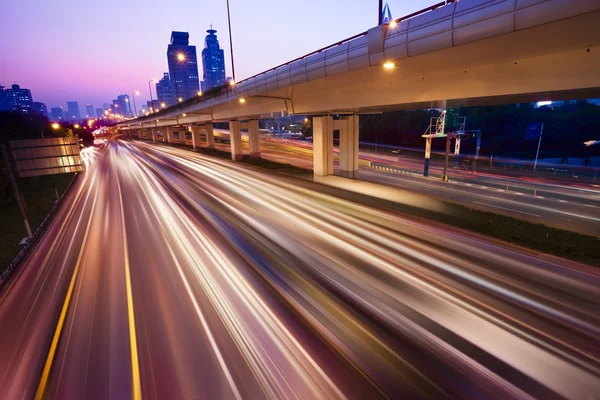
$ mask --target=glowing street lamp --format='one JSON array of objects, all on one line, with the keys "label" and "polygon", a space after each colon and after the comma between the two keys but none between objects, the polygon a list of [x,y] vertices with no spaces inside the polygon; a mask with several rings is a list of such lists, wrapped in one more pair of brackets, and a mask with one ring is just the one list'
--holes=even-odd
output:
[{"label": "glowing street lamp", "polygon": [[81,128],[80,127],[80,125],[78,124],[74,124],[74,128],[77,129]]},{"label": "glowing street lamp", "polygon": [[186,60],[184,59],[186,59],[184,54],[182,53],[178,53],[177,56],[177,60],[181,62]]},{"label": "glowing street lamp", "polygon": [[136,90],[132,93],[132,97],[134,106],[134,114],[136,118],[138,117],[136,105],[135,101],[135,97],[136,95],[140,95],[140,92]]},{"label": "glowing street lamp", "polygon": [[202,92],[200,91],[198,91],[197,94],[199,97],[202,96]]},{"label": "glowing street lamp", "polygon": [[163,108],[166,108],[166,103],[163,102],[159,105]]},{"label": "glowing street lamp", "polygon": [[244,103],[246,103],[246,99],[245,98],[241,98],[240,97],[239,102],[243,104]]},{"label": "glowing street lamp", "polygon": [[396,66],[397,65],[393,62],[389,61],[383,64],[383,67],[386,69],[394,69]]},{"label": "glowing street lamp", "polygon": [[181,102],[184,100],[180,97],[179,99],[178,97],[178,101]]},{"label": "glowing street lamp", "polygon": [[60,125],[58,123],[54,123],[50,126],[55,130],[56,130],[60,128]]}]

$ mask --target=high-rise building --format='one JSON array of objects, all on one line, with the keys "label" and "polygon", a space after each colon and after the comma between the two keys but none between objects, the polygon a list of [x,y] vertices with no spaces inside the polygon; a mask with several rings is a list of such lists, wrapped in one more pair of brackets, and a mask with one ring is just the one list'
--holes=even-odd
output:
[{"label": "high-rise building", "polygon": [[160,100],[154,100],[150,101],[147,101],[146,107],[149,112],[155,112],[159,110],[160,108]]},{"label": "high-rise building", "polygon": [[225,84],[226,83],[224,59],[224,51],[219,47],[219,43],[216,34],[217,30],[213,30],[211,25],[211,29],[207,30],[208,34],[205,39],[205,47],[202,51],[203,74],[204,88],[203,90],[208,90],[213,87]]},{"label": "high-rise building", "polygon": [[44,116],[48,117],[48,114],[47,107],[44,103],[40,102],[33,102],[32,105],[32,109],[33,113]]},{"label": "high-rise building", "polygon": [[76,120],[76,121],[81,119],[80,112],[78,104],[78,102],[74,101],[68,101],[67,103],[68,115],[68,119],[71,120]]},{"label": "high-rise building", "polygon": [[4,111],[8,110],[8,101],[6,97],[6,95],[4,91],[4,86],[0,86],[0,111]]},{"label": "high-rise building", "polygon": [[164,103],[168,106],[173,104],[176,102],[174,93],[173,88],[170,81],[169,74],[165,72],[162,78],[156,84],[156,91],[158,103]]},{"label": "high-rise building", "polygon": [[86,118],[94,118],[95,114],[93,105],[89,104],[87,104],[85,105],[86,109]]},{"label": "high-rise building", "polygon": [[120,109],[119,115],[120,114],[124,117],[129,118],[133,117],[132,107],[131,107],[129,95],[125,94],[117,96],[117,101],[119,105]]},{"label": "high-rise building", "polygon": [[169,74],[175,98],[187,99],[196,95],[200,89],[199,82],[196,47],[189,44],[189,34],[186,32],[180,32],[172,31],[171,40],[167,50],[167,58],[169,70]]},{"label": "high-rise building", "polygon": [[96,108],[96,118],[100,118],[104,117],[104,109],[102,108]]},{"label": "high-rise building", "polygon": [[109,103],[103,103],[103,108],[105,111],[110,109],[111,108]]},{"label": "high-rise building", "polygon": [[13,84],[10,89],[5,89],[4,92],[5,101],[8,110],[17,111],[25,113],[32,113],[32,97],[30,89],[22,89],[18,84]]},{"label": "high-rise building", "polygon": [[56,122],[64,120],[63,119],[63,111],[62,107],[55,107],[51,108],[51,120]]}]

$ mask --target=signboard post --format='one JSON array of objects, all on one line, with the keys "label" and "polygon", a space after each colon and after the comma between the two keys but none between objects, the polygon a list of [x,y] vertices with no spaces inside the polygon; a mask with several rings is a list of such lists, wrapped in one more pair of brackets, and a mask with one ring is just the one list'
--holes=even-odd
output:
[{"label": "signboard post", "polygon": [[25,210],[24,204],[22,203],[22,199],[19,193],[18,187],[16,181],[14,177],[6,149],[3,143],[2,149],[5,165],[6,163],[7,173],[12,187],[14,191],[14,194],[18,204],[24,220],[25,226],[27,233],[29,239],[32,235],[31,229],[28,220]]},{"label": "signboard post", "polygon": [[533,169],[536,170],[539,153],[544,127],[544,123],[539,124],[537,123],[535,124],[529,124],[527,128],[527,132],[525,140],[533,140],[538,139],[538,144],[534,164]]}]

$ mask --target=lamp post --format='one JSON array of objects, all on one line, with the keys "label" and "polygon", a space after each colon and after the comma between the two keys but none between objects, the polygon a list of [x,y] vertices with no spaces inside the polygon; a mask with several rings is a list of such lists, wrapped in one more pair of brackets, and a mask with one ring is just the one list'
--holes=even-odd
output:
[{"label": "lamp post", "polygon": [[138,117],[136,105],[135,101],[135,97],[136,95],[140,95],[140,93],[139,91],[135,91],[132,93],[132,97],[134,106],[134,115],[136,118]]},{"label": "lamp post", "polygon": [[234,83],[236,82],[235,71],[234,62],[234,58],[232,40],[231,26],[230,15],[230,11],[229,0],[227,0],[227,9],[228,23],[229,33],[230,49],[232,68],[232,79]]},{"label": "lamp post", "polygon": [[379,0],[379,4],[378,21],[378,25],[382,25],[383,19],[383,0]]},{"label": "lamp post", "polygon": [[153,108],[154,107],[152,95],[151,87],[150,83],[154,82],[155,83],[158,81],[155,79],[151,79],[148,83],[150,95],[151,103],[151,108]]}]

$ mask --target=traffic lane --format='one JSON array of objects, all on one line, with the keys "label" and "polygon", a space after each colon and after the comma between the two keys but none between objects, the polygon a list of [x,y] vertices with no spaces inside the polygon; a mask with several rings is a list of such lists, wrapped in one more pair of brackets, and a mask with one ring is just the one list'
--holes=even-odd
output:
[{"label": "traffic lane", "polygon": [[[200,243],[194,243],[184,248],[205,250],[188,258],[184,263],[194,268],[184,269],[184,274],[188,276],[192,272],[202,275],[188,278],[194,293],[201,298],[208,296],[219,312],[228,311],[228,316],[221,316],[230,329],[231,339],[227,339],[228,335],[214,335],[218,342],[233,341],[219,346],[226,359],[231,359],[233,349],[240,349],[246,359],[246,363],[227,362],[235,381],[248,380],[253,374],[267,397],[340,397],[340,390],[349,398],[363,398],[372,394],[373,386],[357,371],[323,343],[306,324],[287,308],[269,286],[265,284],[239,255],[239,251],[219,229],[208,229],[215,221],[215,213],[203,214],[209,221],[198,217],[198,213],[187,210],[189,220],[196,220],[195,227],[202,227],[202,233],[208,236]],[[164,180],[176,194],[178,188],[190,185],[172,172],[157,172],[158,176],[168,175],[169,179]],[[208,262],[204,267],[197,265],[199,261],[216,251],[228,262],[213,262],[213,269]],[[228,291],[226,296],[217,296],[208,283],[218,283],[218,287],[225,289],[232,284],[223,281],[224,276],[237,285]],[[181,239],[180,247],[200,232],[191,232],[186,235],[171,234]],[[257,397],[256,393],[247,390],[243,382],[237,386],[244,397]],[[339,390],[328,378],[335,376],[335,382],[344,384]],[[240,365],[251,365],[250,371],[240,370]],[[189,209],[190,205],[180,204],[181,210]],[[210,327],[218,326],[210,322],[211,314],[207,313]],[[175,224],[169,223],[169,229]],[[176,221],[177,217],[169,220]],[[205,205],[204,200],[199,203]]]},{"label": "traffic lane", "polygon": [[90,198],[95,195],[95,189],[89,184],[97,178],[94,174],[84,173],[79,179],[35,251],[21,268],[21,272],[0,299],[0,326],[2,340],[0,340],[0,383],[7,398],[32,398],[36,391],[50,344],[64,300],[77,256],[71,250],[80,247],[85,228],[92,205]]},{"label": "traffic lane", "polygon": [[359,169],[359,175],[360,179],[370,182],[383,184],[401,188],[425,195],[459,203],[468,207],[506,215],[561,228],[596,236],[600,236],[600,209],[596,207],[584,207],[577,204],[563,203],[537,197],[529,197],[497,191],[484,191],[477,188],[454,185],[450,183],[433,182],[427,179],[403,176],[367,169]]},{"label": "traffic lane", "polygon": [[103,179],[97,183],[98,192],[94,200],[96,204],[92,212],[88,235],[77,251],[80,255],[79,266],[75,287],[52,366],[50,377],[45,393],[48,398],[73,399],[96,399],[133,397],[133,380],[125,279],[125,254],[120,201],[117,177],[112,165],[115,161],[111,160],[112,154],[107,151],[95,167]]},{"label": "traffic lane", "polygon": [[[540,381],[556,390],[566,393],[579,390],[572,386],[562,375],[569,376],[569,379],[578,379],[584,391],[597,383],[596,378],[588,373],[577,371],[577,367],[566,365],[562,363],[557,355],[561,350],[557,348],[551,331],[548,336],[541,338],[536,337],[536,340],[544,343],[543,349],[538,349],[535,345],[527,344],[530,339],[531,334],[527,332],[522,332],[522,327],[531,322],[525,318],[519,326],[513,326],[509,323],[498,324],[496,315],[490,313],[489,310],[493,308],[493,304],[487,306],[489,309],[479,309],[477,314],[473,316],[472,305],[470,304],[465,305],[463,300],[459,297],[458,306],[461,311],[457,313],[453,307],[448,308],[448,304],[430,304],[431,298],[421,298],[415,294],[408,297],[405,301],[410,303],[412,308],[418,308],[424,305],[428,305],[433,307],[422,309],[421,313],[430,316],[430,319],[442,325],[447,329],[464,338],[469,338],[465,343],[464,339],[460,346],[463,351],[468,352],[471,357],[476,357],[478,362],[482,362],[486,361],[490,368],[494,368],[494,372],[506,378],[521,373],[520,382],[526,382],[525,387],[533,393],[543,394],[545,398],[555,397],[550,395],[545,387],[536,386],[535,382]],[[263,187],[266,185],[259,185],[251,179],[253,175],[252,170],[241,166],[229,163],[230,169],[226,173],[220,174],[221,178],[216,182],[221,186],[234,179],[235,174],[232,170],[243,170],[244,174],[243,178],[235,179],[235,186],[240,186],[237,196],[252,196],[252,201],[248,199],[239,202],[238,207],[247,203],[249,208],[248,213],[255,212],[259,213],[260,217],[254,215],[254,220],[263,220],[263,231],[265,225],[271,227],[267,232],[262,232],[266,236],[291,252],[298,253],[298,243],[312,243],[306,238],[301,238],[287,242],[281,232],[273,228],[282,221],[290,221],[291,215],[276,215],[278,210],[280,213],[282,209],[289,211],[291,207],[281,203],[287,199],[292,200],[293,196],[289,193],[277,197],[277,204],[272,206],[272,209],[259,211],[255,209],[256,207],[254,196],[260,196],[255,192],[260,186],[260,193],[268,192],[269,196],[274,196],[273,190],[282,187],[289,187],[285,184],[285,180],[278,177],[270,178],[274,187]],[[492,297],[502,295],[503,297],[503,304],[508,307],[518,307],[523,309],[528,316],[531,311],[531,305],[527,298],[521,295],[516,297],[521,300],[513,304],[509,301],[512,296],[516,296],[516,290],[507,291],[505,287],[495,285],[488,289],[489,282],[482,282],[478,276],[473,276],[470,273],[468,281],[471,285],[475,285],[480,290],[485,289],[491,291]],[[371,310],[389,310],[389,305],[385,301],[382,305],[380,297],[384,297],[377,285],[369,290],[361,290],[361,285],[357,286],[355,282],[349,282],[348,287],[351,283],[356,286],[347,290],[350,296],[364,293],[361,299],[366,309]],[[451,260],[453,268],[449,268],[446,262],[440,262],[434,263],[433,260],[438,259],[444,261],[444,252],[440,252],[432,261],[427,262],[432,265],[427,267],[421,276],[428,276],[427,269],[440,270],[445,273],[452,272],[454,280],[462,277],[464,273],[458,266],[464,264],[468,264],[464,254],[471,254],[473,251],[469,245],[463,251],[463,259],[457,261],[453,259]],[[555,318],[555,310],[560,309],[560,305],[550,304],[549,306],[554,313],[542,312],[542,317],[554,324],[562,324],[568,328],[571,321],[565,321]],[[318,208],[319,204],[305,204],[310,202],[307,193],[303,193],[302,201],[298,202],[294,201],[294,208],[302,208],[307,207],[301,211],[309,214]],[[553,373],[543,372],[533,364],[525,362],[520,357],[521,354],[527,354],[532,360],[543,361],[544,365],[548,363],[552,364]],[[322,263],[321,268],[316,268],[317,271],[325,271],[329,272],[337,278],[335,279],[330,279],[331,284],[342,282],[348,278],[343,275],[340,277],[335,268],[331,268],[331,258],[329,263]],[[508,263],[512,258],[516,258],[519,254],[494,246],[495,253],[501,253],[506,252],[506,256],[496,259],[500,266]],[[201,163],[202,157],[191,153],[181,152],[180,149],[159,149],[170,155],[180,154],[187,159],[196,159],[196,162]],[[474,325],[481,325],[481,330],[487,330],[486,334],[481,337],[462,326],[457,320],[462,320],[466,326],[474,326],[472,318],[482,318]],[[401,299],[405,296],[408,289],[399,293],[393,292],[394,288],[401,286],[403,282],[395,282],[392,286],[391,293],[386,296],[391,301]],[[493,337],[505,339],[511,351],[499,352],[493,342]],[[469,342],[476,343],[478,348],[483,347],[488,356],[492,355],[492,360],[487,359],[480,354],[476,354],[478,350],[469,349]],[[315,245],[321,245],[326,247],[321,249],[320,254],[334,251],[335,245],[340,246],[339,243],[330,243],[322,244],[320,240]],[[416,260],[424,259],[431,260],[431,256],[427,253],[431,251],[432,246],[438,246],[432,242],[424,249],[428,251],[424,253],[422,248],[417,254],[422,254]],[[478,260],[480,270],[487,270],[483,267],[491,256],[487,254],[481,254]],[[403,326],[397,326],[397,321],[385,314],[378,316],[393,325],[396,331]],[[406,258],[406,254],[397,254],[393,259],[400,257],[404,264],[395,266],[402,271],[404,265],[411,260]],[[364,234],[353,248],[355,252],[359,249],[364,248],[359,244],[373,236]],[[301,231],[302,224],[302,220],[294,220],[293,232]],[[228,210],[235,214],[235,218],[244,219],[245,213],[236,213],[237,207]],[[456,247],[457,238],[450,238],[448,245],[448,250]],[[448,320],[444,313],[436,314],[440,311],[445,309],[454,316],[454,320]],[[371,302],[363,300],[373,293],[376,293],[375,298]],[[405,253],[410,254],[414,252],[410,247],[402,246]],[[429,236],[431,232],[424,232],[419,237],[419,241]],[[535,264],[541,262],[531,258],[527,258],[528,264]],[[362,272],[356,280],[357,283],[364,279],[364,271]],[[347,230],[351,230],[357,221],[353,221],[354,223],[344,227]],[[571,302],[571,308],[578,308],[578,301]],[[273,216],[274,220],[264,221],[266,216]],[[298,185],[308,185],[305,183],[295,182],[294,188]],[[394,316],[401,319],[403,315],[396,312]],[[327,214],[320,214],[321,219],[325,215],[331,214],[331,210],[327,210]],[[198,169],[197,172],[202,172],[206,173],[210,170]],[[451,299],[457,297],[451,293],[447,299]],[[594,343],[594,333],[592,324],[592,343]],[[377,271],[372,266],[366,271]],[[215,160],[215,163],[222,164],[226,162]],[[251,217],[245,216],[246,220],[253,221]],[[333,220],[329,225],[335,225],[337,221]],[[312,219],[312,224],[317,223],[320,221]],[[347,268],[338,268],[342,270],[347,270],[349,266],[343,265]],[[402,309],[402,304],[397,304],[398,309]],[[427,344],[434,347],[435,341]],[[548,263],[542,263],[544,267],[548,267]],[[349,346],[350,341],[344,343],[345,346]],[[262,179],[269,180],[262,174]],[[415,268],[422,264],[417,262]],[[491,383],[485,379],[481,382]],[[457,300],[453,300],[451,304],[455,304]],[[506,362],[498,364],[498,360]],[[222,193],[223,187],[217,192]],[[382,221],[389,219],[388,215]],[[394,222],[400,224],[403,220]],[[327,324],[322,324],[322,326],[332,326]],[[441,236],[434,236],[436,240]],[[321,229],[326,232],[325,226]],[[360,260],[355,262],[360,265]],[[373,222],[372,217],[368,221]],[[555,268],[561,268],[558,266],[552,266]],[[380,302],[376,305],[370,304]],[[320,235],[318,239],[323,239]],[[473,244],[477,247],[477,242]],[[387,276],[387,280],[392,279]],[[544,289],[538,287],[537,290]],[[502,314],[502,312],[497,312],[497,314]],[[484,324],[486,320],[489,324]],[[288,226],[287,231],[291,230]],[[201,180],[205,182],[206,178]],[[528,364],[524,367],[522,364]],[[467,377],[472,374],[466,374]],[[336,251],[344,251],[340,249]]]}]

